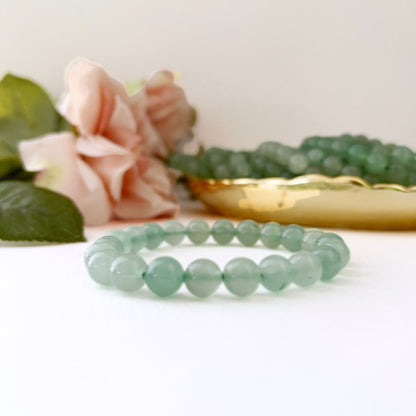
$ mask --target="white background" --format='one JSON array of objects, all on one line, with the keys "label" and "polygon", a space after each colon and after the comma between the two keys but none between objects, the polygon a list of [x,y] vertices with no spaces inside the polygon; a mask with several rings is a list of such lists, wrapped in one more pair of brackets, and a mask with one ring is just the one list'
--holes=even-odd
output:
[{"label": "white background", "polygon": [[0,0],[0,72],[9,71],[32,77],[42,83],[58,98],[63,88],[63,71],[68,62],[76,56],[84,56],[105,66],[112,75],[124,80],[132,80],[146,76],[155,70],[165,67],[182,73],[181,82],[201,115],[197,138],[206,143],[251,148],[267,138],[295,144],[308,135],[319,134],[363,133],[389,141],[416,146],[416,2],[412,0],[250,0],[116,0],[74,0],[68,1],[34,0]]},{"label": "white background", "polygon": [[[163,302],[143,291],[133,298],[97,287],[87,276],[81,258],[87,244],[44,247],[0,247],[0,415],[73,415],[317,415],[414,416],[416,381],[415,233],[341,232],[351,249],[352,262],[340,277],[331,284],[318,284],[307,290],[290,289],[276,297],[260,293],[245,301],[234,300],[223,293],[207,302],[194,301],[184,293]],[[201,115],[196,138],[207,143],[249,148],[269,138],[295,143],[310,134],[363,133],[416,147],[416,23],[416,3],[412,0],[328,0],[184,1],[73,0],[64,2],[45,0],[0,0],[0,72],[11,71],[37,79],[58,97],[63,87],[63,68],[74,56],[84,56],[103,64],[111,74],[124,80],[136,79],[164,67],[182,72],[180,81]],[[263,250],[211,249],[171,251],[185,264],[202,255],[222,263],[235,255],[248,255],[258,260],[266,254]],[[92,228],[86,234],[93,239],[105,230]],[[181,218],[205,215],[198,211],[183,213]]]}]

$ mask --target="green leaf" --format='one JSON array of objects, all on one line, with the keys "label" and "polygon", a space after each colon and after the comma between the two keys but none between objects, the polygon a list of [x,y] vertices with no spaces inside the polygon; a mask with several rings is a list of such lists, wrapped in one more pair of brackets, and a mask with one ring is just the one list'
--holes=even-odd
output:
[{"label": "green leaf", "polygon": [[47,93],[37,84],[27,79],[18,77],[11,74],[6,74],[0,82],[0,140],[4,142],[10,149],[16,153],[19,141],[36,137],[52,132],[64,131],[71,130],[71,125],[57,112],[53,103]]},{"label": "green leaf", "polygon": [[4,144],[0,140],[0,179],[12,174],[17,171],[21,169],[21,163],[19,157],[15,154],[8,150]]},{"label": "green leaf", "polygon": [[0,185],[0,239],[12,241],[36,241],[59,242],[73,242],[86,241],[83,232],[83,218],[71,200],[64,196],[46,189],[36,187],[30,183],[17,181],[2,181]]}]

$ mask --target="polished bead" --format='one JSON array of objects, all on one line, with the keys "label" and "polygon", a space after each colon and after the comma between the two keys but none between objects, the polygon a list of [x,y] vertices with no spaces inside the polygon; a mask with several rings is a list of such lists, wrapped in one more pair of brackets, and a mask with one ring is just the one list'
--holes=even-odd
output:
[{"label": "polished bead", "polygon": [[321,230],[316,228],[313,228],[306,231],[305,232],[302,239],[302,250],[312,251],[315,247],[316,242],[319,237],[325,233]]},{"label": "polished bead", "polygon": [[362,172],[359,166],[347,165],[343,167],[342,171],[342,175],[353,176],[357,177],[361,177],[362,176]]},{"label": "polished bead", "polygon": [[88,265],[88,262],[91,257],[95,254],[99,252],[108,252],[108,251],[112,252],[119,253],[112,245],[104,243],[105,242],[95,242],[94,244],[90,245],[87,249],[84,254],[84,259],[85,265]]},{"label": "polished bead", "polygon": [[160,246],[160,245],[163,241],[165,237],[165,233],[161,226],[159,224],[150,222],[143,225],[143,230],[145,231],[146,235],[146,248],[150,249],[154,249]]},{"label": "polished bead", "polygon": [[282,240],[283,228],[280,224],[273,222],[268,222],[262,226],[260,233],[260,238],[262,242],[265,247],[273,249],[278,247]]},{"label": "polished bead", "polygon": [[305,232],[301,226],[294,224],[292,224],[285,227],[282,234],[282,245],[290,251],[297,251],[301,249],[302,245],[302,239]]},{"label": "polished bead", "polygon": [[122,230],[111,230],[106,233],[106,236],[111,236],[116,238],[119,239],[123,246],[123,252],[128,254],[131,250],[132,246],[130,236],[128,233]]},{"label": "polished bead", "polygon": [[225,285],[230,292],[238,296],[243,297],[248,296],[254,292],[258,286],[261,278],[259,267],[251,259],[240,257],[231,260],[226,265],[224,269],[223,277]]},{"label": "polished bead", "polygon": [[292,267],[289,261],[285,257],[278,255],[270,255],[262,260],[259,266],[261,277],[261,283],[264,287],[273,292],[281,290],[285,287],[292,281],[293,277]]},{"label": "polished bead", "polygon": [[111,281],[114,286],[123,291],[130,292],[140,289],[144,284],[143,274],[147,268],[147,264],[140,256],[133,254],[126,254],[121,256],[120,256],[113,261],[111,265]]},{"label": "polished bead", "polygon": [[250,220],[244,220],[238,224],[236,231],[236,235],[238,239],[243,245],[248,246],[253,246],[258,240],[260,236],[260,228],[256,221]]},{"label": "polished bead", "polygon": [[221,245],[225,245],[229,244],[235,235],[235,228],[232,222],[226,219],[221,219],[216,221],[213,226],[211,230],[211,234],[216,242]]},{"label": "polished bead", "polygon": [[312,284],[320,279],[322,275],[322,265],[318,257],[310,252],[306,251],[300,251],[291,256],[289,260],[292,266],[293,272],[293,282],[299,286],[308,286]]},{"label": "polished bead", "polygon": [[173,220],[166,223],[165,223],[163,229],[164,227],[165,235],[166,233],[165,241],[172,246],[176,246],[182,242],[185,236],[186,228],[182,223],[178,221]]},{"label": "polished bead", "polygon": [[290,172],[296,175],[298,175],[304,172],[308,166],[308,161],[309,163],[307,156],[302,153],[298,152],[295,152],[290,158],[288,162],[288,168]]},{"label": "polished bead", "polygon": [[369,155],[367,159],[366,166],[367,171],[371,174],[376,175],[383,173],[387,166],[388,162],[388,160],[386,156],[379,152],[374,152]]},{"label": "polished bead", "polygon": [[200,245],[204,243],[209,237],[210,233],[210,227],[206,221],[201,219],[195,219],[190,222],[187,227],[186,233],[190,241],[196,245]]},{"label": "polished bead", "polygon": [[343,157],[347,154],[350,145],[349,141],[344,138],[338,138],[332,143],[331,150],[334,154],[342,158]]},{"label": "polished bead", "polygon": [[340,175],[342,171],[343,164],[340,158],[336,156],[328,156],[323,162],[322,168],[324,173],[329,176],[331,176],[331,177]]},{"label": "polished bead", "polygon": [[87,267],[90,277],[98,283],[105,285],[109,285],[111,282],[111,272],[110,268],[112,263],[120,254],[113,250],[104,251],[98,252],[91,256],[88,262]]},{"label": "polished bead", "polygon": [[217,264],[211,260],[207,259],[198,259],[190,263],[185,272],[184,277],[184,281],[189,291],[195,296],[203,298],[210,296],[217,290],[222,281],[222,274]]},{"label": "polished bead", "polygon": [[161,297],[167,297],[173,295],[180,287],[183,281],[183,268],[177,260],[171,257],[160,257],[153,260],[149,265],[144,275],[145,280],[147,285],[152,292]]},{"label": "polished bead", "polygon": [[315,246],[329,246],[335,250],[340,255],[341,259],[341,268],[345,267],[348,263],[350,259],[350,253],[349,249],[341,237],[334,233],[327,233],[318,238]]},{"label": "polished bead", "polygon": [[279,144],[278,145],[273,155],[272,151],[269,155],[269,157],[273,157],[275,161],[276,161],[282,165],[286,165],[287,162],[290,158],[294,151],[290,147]]},{"label": "polished bead", "polygon": [[127,227],[126,227],[122,230],[129,234],[132,247],[131,250],[132,253],[136,253],[140,250],[145,247],[146,243],[146,233],[142,226],[132,225]]},{"label": "polished bead", "polygon": [[369,152],[367,147],[365,145],[361,144],[353,144],[348,151],[348,161],[353,165],[360,166],[364,166],[366,163]]},{"label": "polished bead", "polygon": [[102,243],[106,243],[104,244],[110,245],[116,250],[121,253],[123,252],[123,245],[121,241],[117,238],[113,236],[106,235],[106,236],[101,237],[95,241],[95,244]]},{"label": "polished bead", "polygon": [[325,154],[323,150],[316,148],[312,148],[314,149],[310,149],[307,153],[307,156],[309,160],[312,164],[316,164],[321,163],[324,158],[325,158]]},{"label": "polished bead", "polygon": [[413,160],[414,154],[408,147],[404,146],[396,146],[393,151],[391,156],[393,161],[399,164],[404,166],[408,166],[411,162]]},{"label": "polished bead", "polygon": [[224,164],[220,164],[214,167],[214,175],[215,179],[223,179],[230,178],[231,176],[231,174],[229,168]]},{"label": "polished bead", "polygon": [[321,262],[322,266],[322,273],[321,280],[326,281],[331,279],[340,271],[341,267],[341,258],[336,250],[329,246],[319,246],[312,251],[312,255],[313,254],[318,257]]},{"label": "polished bead", "polygon": [[404,184],[407,182],[408,174],[408,170],[402,165],[396,163],[389,166],[385,175],[385,178],[386,182],[396,184]]}]

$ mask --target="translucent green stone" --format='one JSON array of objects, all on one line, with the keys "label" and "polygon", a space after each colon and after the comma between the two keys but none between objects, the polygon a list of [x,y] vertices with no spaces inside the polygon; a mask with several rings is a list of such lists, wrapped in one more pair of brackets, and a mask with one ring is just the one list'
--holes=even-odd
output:
[{"label": "translucent green stone", "polygon": [[214,167],[214,175],[215,179],[224,179],[232,177],[229,169],[227,165],[223,164],[220,164]]},{"label": "translucent green stone", "polygon": [[127,232],[129,234],[132,247],[131,251],[132,253],[136,253],[140,250],[145,247],[146,243],[146,233],[142,226],[132,225],[123,229],[123,231]]},{"label": "translucent green stone", "polygon": [[111,230],[106,233],[106,236],[111,236],[116,238],[119,239],[122,244],[124,253],[128,253],[131,251],[132,247],[130,236],[128,233],[122,230]]},{"label": "translucent green stone", "polygon": [[351,165],[347,165],[343,167],[342,171],[342,175],[352,176],[361,177],[362,175],[362,171],[360,167]]},{"label": "translucent green stone", "polygon": [[311,285],[320,279],[322,275],[322,265],[318,257],[310,252],[306,251],[300,251],[290,257],[289,262],[291,263],[293,272],[293,282],[299,286],[307,286]]},{"label": "translucent green stone", "polygon": [[144,278],[149,289],[155,294],[161,297],[167,297],[173,295],[180,287],[183,281],[183,277],[184,273],[181,264],[175,259],[171,257],[160,257],[153,260],[149,265],[144,275]]},{"label": "translucent green stone", "polygon": [[270,222],[263,225],[260,232],[260,238],[262,242],[265,247],[273,249],[278,247],[282,241],[283,227],[279,224],[274,222]]},{"label": "translucent green stone", "polygon": [[211,230],[211,234],[216,242],[220,245],[225,245],[229,244],[234,237],[236,232],[235,228],[232,222],[226,219],[221,219],[216,221],[213,226]]},{"label": "translucent green stone", "polygon": [[325,233],[323,231],[319,229],[314,228],[306,231],[305,232],[303,236],[302,243],[302,250],[312,251],[315,247],[316,242],[319,237]]},{"label": "translucent green stone", "polygon": [[408,173],[407,169],[402,165],[396,163],[389,166],[385,175],[385,179],[387,183],[403,184],[407,183]]},{"label": "translucent green stone", "polygon": [[111,281],[114,286],[122,291],[129,292],[135,291],[141,288],[144,284],[143,274],[147,268],[147,264],[141,257],[134,254],[127,254],[120,256],[111,263]]},{"label": "translucent green stone", "polygon": [[87,267],[90,277],[98,283],[104,285],[109,285],[111,282],[111,264],[120,254],[113,250],[104,251],[98,252],[91,256],[88,262]]},{"label": "translucent green stone", "polygon": [[294,224],[292,224],[285,227],[282,234],[282,245],[290,251],[299,251],[302,246],[302,239],[305,232],[301,226]]},{"label": "translucent green stone", "polygon": [[366,166],[365,166],[369,174],[377,175],[380,174],[384,172],[387,166],[388,162],[388,160],[386,156],[378,152],[374,152],[369,155],[367,159]]},{"label": "translucent green stone", "polygon": [[240,257],[231,260],[226,265],[224,269],[223,277],[225,285],[229,291],[235,295],[242,297],[248,296],[254,292],[258,286],[261,279],[260,270],[258,266],[251,259]]},{"label": "translucent green stone", "polygon": [[154,249],[160,246],[160,245],[163,241],[165,237],[165,233],[161,226],[159,224],[150,222],[143,225],[143,229],[146,234],[146,248],[150,249]]},{"label": "translucent green stone", "polygon": [[190,292],[195,296],[203,298],[210,296],[217,290],[222,281],[222,274],[217,264],[211,260],[207,259],[198,259],[190,263],[185,272],[184,277],[185,284]]},{"label": "translucent green stone", "polygon": [[340,271],[341,267],[341,258],[337,251],[329,246],[321,246],[314,249],[311,253],[318,257],[321,262],[323,268],[322,273],[321,280],[326,281],[331,279]]},{"label": "translucent green stone", "polygon": [[367,147],[365,145],[361,144],[353,144],[348,151],[348,153],[347,157],[349,162],[353,165],[360,166],[364,166],[366,163],[369,152]]},{"label": "translucent green stone", "polygon": [[107,236],[100,237],[100,238],[96,240],[94,244],[103,243],[109,245],[110,245],[116,250],[121,253],[122,253],[124,249],[123,246],[122,242],[117,238],[113,236],[105,235]]},{"label": "translucent green stone", "polygon": [[290,158],[293,154],[294,150],[289,147],[283,145],[279,145],[276,149],[274,157],[277,162],[285,166],[288,162]]},{"label": "translucent green stone", "polygon": [[186,228],[181,222],[173,220],[168,222],[164,224],[164,230],[166,235],[165,240],[166,242],[172,246],[175,246],[180,244],[183,240],[185,236],[186,230]]},{"label": "translucent green stone", "polygon": [[298,175],[304,172],[308,166],[309,161],[308,160],[307,156],[302,153],[298,152],[293,154],[290,158],[288,162],[288,168],[290,172],[296,175]]},{"label": "translucent green stone", "polygon": [[320,149],[314,148],[315,149],[311,149],[307,152],[307,156],[311,164],[318,164],[322,162],[322,161],[325,157],[325,153]]},{"label": "translucent green stone", "polygon": [[343,165],[343,164],[340,158],[336,156],[328,156],[323,162],[322,169],[323,167],[323,172],[327,175],[332,177],[340,175],[342,171]]},{"label": "translucent green stone", "polygon": [[404,166],[408,166],[411,162],[413,160],[414,154],[408,147],[404,146],[396,146],[393,151],[391,156],[393,161],[399,164]]},{"label": "translucent green stone", "polygon": [[328,246],[334,249],[340,255],[341,259],[341,268],[344,268],[348,263],[350,259],[350,253],[349,249],[341,237],[334,233],[326,233],[319,238],[316,243],[316,247],[323,246]]},{"label": "translucent green stone", "polygon": [[264,287],[273,292],[281,290],[285,287],[292,281],[293,277],[292,267],[289,261],[285,257],[278,255],[270,255],[262,260],[259,266],[261,277],[261,283]]},{"label": "translucent green stone", "polygon": [[342,158],[343,157],[347,154],[350,145],[349,141],[344,139],[345,138],[338,138],[332,143],[331,150],[334,154]]},{"label": "translucent green stone", "polygon": [[251,168],[249,164],[245,162],[246,163],[235,164],[237,165],[231,165],[231,170],[233,179],[234,178],[249,178],[251,175]]},{"label": "translucent green stone", "polygon": [[187,227],[186,233],[190,241],[196,245],[200,245],[204,243],[209,237],[210,233],[210,227],[207,222],[201,219],[195,219],[190,222]]},{"label": "translucent green stone", "polygon": [[95,243],[88,247],[84,254],[84,259],[85,265],[88,265],[88,262],[91,257],[95,254],[99,252],[108,252],[108,251],[112,252],[119,253],[112,245],[104,243],[105,242],[98,242],[100,243]]},{"label": "translucent green stone", "polygon": [[256,221],[250,220],[244,220],[238,224],[236,231],[236,235],[238,239],[243,245],[248,246],[253,246],[258,240],[260,236],[260,228]]}]

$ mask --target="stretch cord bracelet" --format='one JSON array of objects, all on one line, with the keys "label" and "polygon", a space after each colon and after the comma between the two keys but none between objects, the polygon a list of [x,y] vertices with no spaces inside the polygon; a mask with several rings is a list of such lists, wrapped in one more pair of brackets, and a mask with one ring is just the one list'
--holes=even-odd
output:
[{"label": "stretch cord bracelet", "polygon": [[[280,291],[291,283],[301,286],[308,286],[319,280],[329,281],[347,264],[350,258],[349,249],[341,237],[334,233],[326,233],[318,229],[310,229],[306,231],[298,225],[293,224],[284,227],[274,222],[269,222],[260,227],[256,222],[249,220],[241,221],[236,228],[231,221],[224,219],[218,220],[211,228],[205,220],[197,219],[190,222],[187,227],[178,221],[169,221],[162,227],[155,223],[148,223],[142,226],[130,226],[120,230],[112,230],[92,244],[85,252],[85,261],[90,277],[102,285],[112,285],[125,292],[130,292],[140,289],[145,283],[152,292],[161,297],[173,295],[184,283],[193,295],[203,298],[212,295],[218,288],[222,281],[232,294],[243,297],[252,294],[260,283],[267,289],[273,292]],[[287,258],[280,255],[269,255],[258,264],[248,258],[240,257],[229,260],[222,272],[216,263],[211,260],[203,258],[195,260],[184,270],[176,259],[167,256],[155,258],[147,265],[143,258],[136,253],[143,249],[156,249],[164,241],[173,246],[180,244],[186,236],[194,245],[201,245],[211,236],[219,245],[228,245],[235,237],[245,246],[254,246],[259,239],[268,249],[276,249],[281,244],[288,250],[296,253]]]}]

